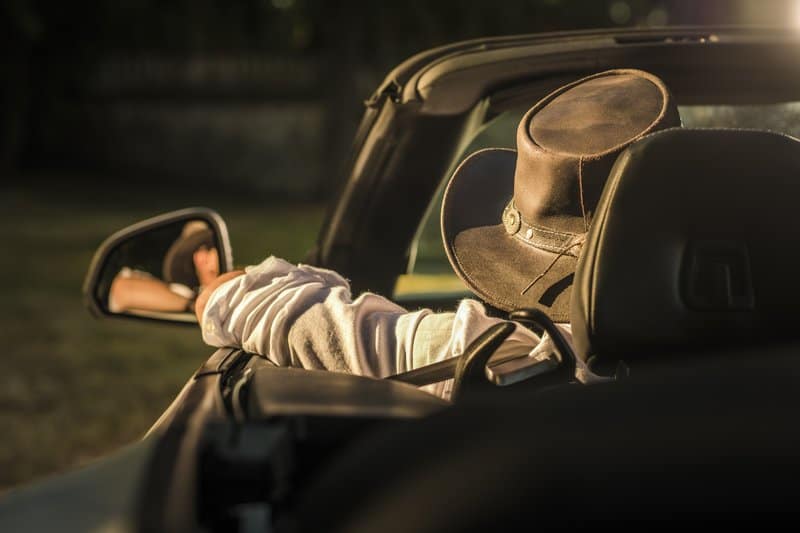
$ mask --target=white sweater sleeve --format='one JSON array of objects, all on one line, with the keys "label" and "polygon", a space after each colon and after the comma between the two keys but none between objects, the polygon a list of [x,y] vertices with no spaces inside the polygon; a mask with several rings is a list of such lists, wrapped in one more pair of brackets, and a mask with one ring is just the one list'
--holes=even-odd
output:
[{"label": "white sweater sleeve", "polygon": [[[499,319],[489,318],[478,301],[464,300],[455,313],[434,313],[427,309],[410,312],[381,296],[366,292],[353,301],[348,282],[335,272],[305,265],[295,266],[277,257],[270,257],[260,264],[246,269],[245,274],[228,281],[216,289],[209,299],[202,318],[203,341],[214,346],[233,346],[268,357],[279,365],[330,370],[381,377],[431,364],[461,354],[469,343]],[[537,336],[521,327],[506,344],[528,352],[539,342]]]},{"label": "white sweater sleeve", "polygon": [[202,318],[203,340],[212,346],[233,346],[268,357],[279,365],[346,372],[377,377],[382,377],[404,370],[412,350],[414,329],[427,312],[407,313],[404,309],[384,298],[367,292],[352,301],[349,283],[335,272],[305,265],[295,266],[279,258],[271,257],[260,264],[246,269],[245,274],[228,281],[216,289],[209,299]]},{"label": "white sweater sleeve", "polygon": [[[353,301],[348,282],[335,272],[306,265],[296,266],[276,257],[270,257],[259,265],[248,267],[244,274],[222,284],[210,296],[202,318],[203,340],[210,345],[238,347],[269,358],[278,365],[345,372],[375,377],[383,377],[417,368],[460,355],[473,340],[501,319],[488,317],[483,306],[475,300],[463,300],[454,313],[434,313],[427,309],[410,312],[385,298],[371,293],[364,293]],[[536,334],[520,325],[497,352],[503,354],[531,354],[541,341]],[[442,385],[430,391],[445,397],[449,396],[449,387]]]}]

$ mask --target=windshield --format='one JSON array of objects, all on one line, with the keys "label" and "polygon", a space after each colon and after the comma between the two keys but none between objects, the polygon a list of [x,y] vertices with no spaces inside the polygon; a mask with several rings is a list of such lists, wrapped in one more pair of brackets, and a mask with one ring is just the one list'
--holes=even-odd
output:
[{"label": "windshield", "polygon": [[[490,147],[515,148],[516,127],[527,109],[518,109],[501,113],[483,125],[453,163],[450,170],[442,179],[437,194],[423,219],[411,248],[410,259],[406,274],[399,277],[395,286],[394,297],[399,300],[421,296],[430,297],[465,297],[471,294],[452,270],[445,253],[440,230],[439,219],[444,188],[453,170],[468,156],[477,150]],[[787,102],[778,104],[756,105],[696,105],[679,107],[683,126],[691,128],[726,128],[767,130],[800,137],[800,102]]]}]

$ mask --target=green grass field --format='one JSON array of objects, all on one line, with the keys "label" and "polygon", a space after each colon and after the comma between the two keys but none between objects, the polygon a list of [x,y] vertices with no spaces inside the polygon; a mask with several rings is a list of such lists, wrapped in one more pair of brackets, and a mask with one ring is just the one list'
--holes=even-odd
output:
[{"label": "green grass field", "polygon": [[196,326],[174,326],[123,320],[96,320],[82,306],[81,283],[95,249],[107,235],[125,226],[161,212],[193,205],[204,205],[218,211],[227,221],[237,266],[258,262],[271,252],[297,262],[313,244],[324,213],[322,205],[287,205],[250,195],[239,197],[202,191],[191,194],[160,191],[156,195],[135,183],[121,182],[105,187],[72,178],[49,176],[45,179],[15,179],[16,186],[0,188],[0,240],[3,250],[0,266],[0,343],[4,370],[0,373],[0,490],[73,467],[139,438],[171,401],[192,373],[213,351],[202,343]]}]

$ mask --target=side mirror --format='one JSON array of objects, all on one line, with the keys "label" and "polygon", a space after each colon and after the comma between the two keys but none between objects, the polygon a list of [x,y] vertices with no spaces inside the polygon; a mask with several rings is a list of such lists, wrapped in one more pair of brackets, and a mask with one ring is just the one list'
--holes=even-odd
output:
[{"label": "side mirror", "polygon": [[136,223],[113,234],[100,245],[90,265],[83,287],[84,298],[91,313],[99,317],[109,316],[183,323],[197,323],[194,311],[194,302],[202,287],[221,274],[232,270],[232,253],[226,226],[222,218],[215,212],[206,208],[189,208],[164,214]]}]

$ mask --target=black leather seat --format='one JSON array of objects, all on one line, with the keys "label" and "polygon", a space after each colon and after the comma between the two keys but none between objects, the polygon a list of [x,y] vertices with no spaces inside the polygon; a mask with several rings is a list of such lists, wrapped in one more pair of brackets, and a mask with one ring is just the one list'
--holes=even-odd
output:
[{"label": "black leather seat", "polygon": [[[410,425],[394,426],[391,433],[371,433],[341,455],[330,471],[347,475],[328,476],[305,495],[303,530],[317,531],[342,522],[341,531],[471,531],[602,526],[625,530],[652,526],[654,520],[681,528],[708,521],[735,525],[752,524],[758,529],[797,512],[797,480],[800,475],[800,426],[795,422],[800,398],[799,329],[794,327],[800,293],[800,259],[794,250],[800,231],[794,210],[800,196],[800,142],[784,136],[754,131],[667,130],[637,142],[619,157],[603,194],[578,266],[572,296],[573,338],[579,357],[615,364],[620,358],[630,363],[630,379],[587,386],[509,387],[504,395],[486,386],[449,408]],[[371,498],[367,513],[360,499],[347,498],[355,488]],[[730,354],[740,348],[751,355],[734,364]],[[404,513],[397,510],[418,508],[435,512]]]},{"label": "black leather seat", "polygon": [[760,131],[671,129],[648,136],[625,150],[616,161],[599,204],[576,273],[572,299],[571,317],[576,354],[582,358],[611,363],[622,360],[633,364],[654,357],[667,358],[692,352],[758,346],[800,339],[800,221],[797,208],[800,201],[800,141],[788,136]]}]

